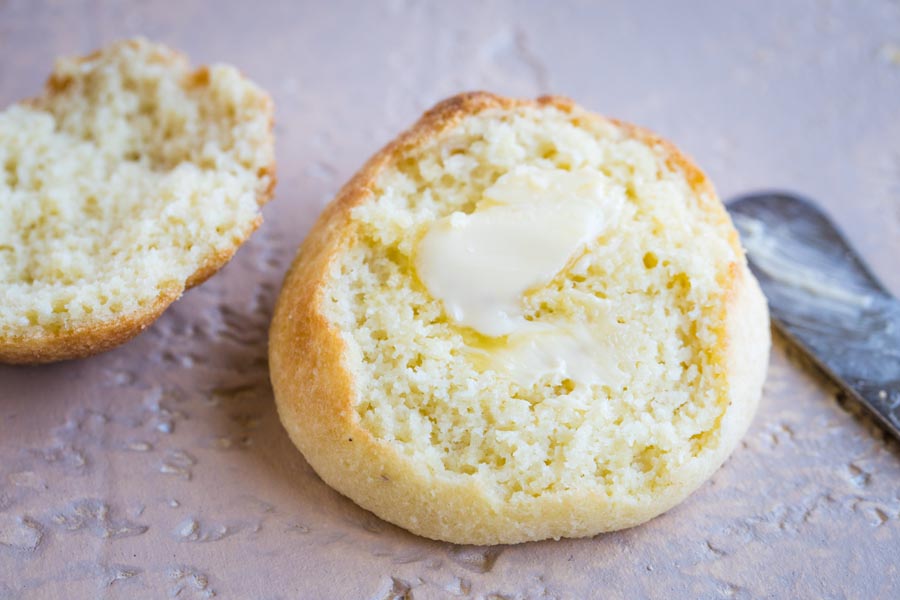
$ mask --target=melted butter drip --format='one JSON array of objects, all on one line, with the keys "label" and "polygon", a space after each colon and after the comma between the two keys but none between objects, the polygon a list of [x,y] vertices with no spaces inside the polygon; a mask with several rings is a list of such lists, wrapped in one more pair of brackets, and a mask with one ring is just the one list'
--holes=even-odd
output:
[{"label": "melted butter drip", "polygon": [[620,368],[618,362],[621,353],[616,345],[613,337],[605,338],[585,329],[579,329],[549,323],[547,328],[541,331],[512,334],[493,348],[478,347],[471,350],[480,366],[505,373],[518,384],[526,386],[545,376],[557,376],[561,380],[569,379],[586,385],[601,384],[616,388],[625,383],[625,374]]},{"label": "melted butter drip", "polygon": [[591,169],[568,171],[521,166],[503,176],[486,191],[473,214],[457,212],[434,223],[419,241],[414,260],[418,276],[431,295],[440,300],[452,321],[471,330],[465,337],[478,364],[507,374],[520,385],[528,385],[548,374],[586,384],[617,385],[625,375],[616,366],[613,330],[609,326],[599,327],[593,321],[586,327],[554,322],[534,322],[526,319],[523,299],[528,293],[546,286],[592,242],[616,224],[625,198],[612,192],[604,175]]}]

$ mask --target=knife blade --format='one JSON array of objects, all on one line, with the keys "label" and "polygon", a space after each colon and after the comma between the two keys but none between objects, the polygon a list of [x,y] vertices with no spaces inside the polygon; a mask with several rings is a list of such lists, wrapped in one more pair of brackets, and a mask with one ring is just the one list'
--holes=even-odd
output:
[{"label": "knife blade", "polygon": [[771,318],[777,328],[852,397],[863,405],[900,441],[900,303],[878,280],[834,224],[813,202],[793,194],[782,192],[764,192],[741,196],[726,205],[745,248],[749,264],[769,302]]}]

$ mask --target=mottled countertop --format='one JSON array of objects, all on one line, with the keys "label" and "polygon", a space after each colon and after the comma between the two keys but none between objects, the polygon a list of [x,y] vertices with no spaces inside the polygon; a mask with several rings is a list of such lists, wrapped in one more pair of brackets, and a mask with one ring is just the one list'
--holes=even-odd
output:
[{"label": "mottled countertop", "polygon": [[55,55],[85,53],[111,40],[140,33],[184,50],[197,62],[223,61],[236,64],[276,98],[279,184],[264,225],[219,275],[187,294],[137,340],[95,358],[35,368],[0,367],[0,598],[260,598],[642,598],[719,597],[900,598],[900,448],[776,339],[761,409],[746,439],[722,469],[684,504],[644,526],[595,538],[491,548],[458,547],[418,538],[381,521],[329,489],[316,477],[278,424],[267,375],[266,330],[283,272],[318,212],[367,157],[435,102],[458,91],[480,88],[512,95],[567,94],[589,109],[646,125],[678,143],[706,169],[724,196],[772,186],[801,191],[823,204],[894,294],[900,289],[900,7],[895,1],[607,3],[482,1],[474,2],[141,2],[0,0],[0,104],[37,93]]}]

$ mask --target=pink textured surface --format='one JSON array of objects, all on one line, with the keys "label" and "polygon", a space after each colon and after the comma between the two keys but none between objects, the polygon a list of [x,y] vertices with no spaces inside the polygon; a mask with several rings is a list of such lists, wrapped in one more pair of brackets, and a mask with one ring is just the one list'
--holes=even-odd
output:
[{"label": "pink textured surface", "polygon": [[418,538],[381,521],[336,494],[316,478],[278,424],[267,376],[265,332],[283,272],[321,207],[369,155],[438,99],[477,87],[509,95],[566,94],[593,110],[649,126],[689,151],[708,172],[724,196],[761,187],[787,187],[819,199],[891,289],[900,290],[900,111],[900,4],[890,0],[848,5],[825,2],[604,4],[483,2],[445,3],[141,2],[0,0],[0,104],[37,93],[55,55],[84,53],[110,41],[140,33],[186,51],[195,62],[230,61],[272,92],[276,102],[280,185],[262,228],[221,273],[180,300],[148,331],[121,349],[90,359],[36,368],[0,367],[0,598],[438,598],[725,597],[900,598],[900,449],[866,418],[835,398],[835,390],[776,344],[761,411],[740,448],[711,481],[679,507],[643,527],[595,538],[492,548],[461,548]]}]

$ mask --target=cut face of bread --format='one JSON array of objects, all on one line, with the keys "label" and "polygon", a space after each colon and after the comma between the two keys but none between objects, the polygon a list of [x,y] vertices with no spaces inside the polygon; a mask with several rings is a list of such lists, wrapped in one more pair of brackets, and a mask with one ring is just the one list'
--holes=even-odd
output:
[{"label": "cut face of bread", "polygon": [[43,362],[87,355],[109,348],[139,333],[185,290],[215,273],[261,222],[259,207],[270,198],[274,184],[272,105],[267,95],[229,66],[217,66],[191,71],[182,55],[142,40],[122,42],[84,58],[59,60],[42,96],[13,106],[0,113],[0,362]]},{"label": "cut face of bread", "polygon": [[594,116],[557,97],[527,102],[474,93],[445,101],[369,162],[331,204],[305,242],[285,282],[271,330],[270,363],[280,416],[292,438],[324,481],[383,518],[424,536],[460,543],[491,544],[588,535],[640,524],[680,502],[719,467],[749,425],[759,398],[768,355],[769,333],[765,302],[748,269],[731,222],[704,175],[671,145],[636,127]]}]

